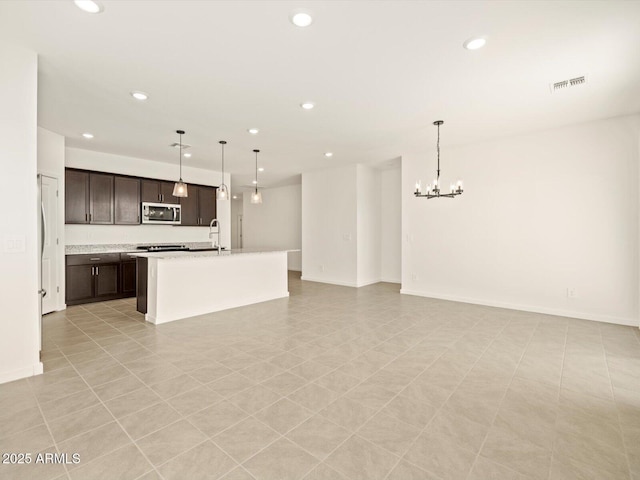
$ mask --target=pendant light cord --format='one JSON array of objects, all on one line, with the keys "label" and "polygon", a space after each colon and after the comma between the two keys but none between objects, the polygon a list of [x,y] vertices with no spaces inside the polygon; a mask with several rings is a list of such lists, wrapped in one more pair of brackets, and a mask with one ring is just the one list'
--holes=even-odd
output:
[{"label": "pendant light cord", "polygon": [[180,181],[182,184],[182,133],[180,133],[179,136],[179,143],[180,141],[179,150],[179,156],[180,174]]},{"label": "pendant light cord", "polygon": [[222,143],[222,166],[221,181],[221,185],[225,184],[224,183],[224,143]]},{"label": "pendant light cord", "polygon": [[437,164],[438,162],[437,169],[437,182],[439,186],[440,166],[440,144],[439,146],[440,137],[439,132],[440,124],[437,124]]},{"label": "pendant light cord", "polygon": [[258,190],[257,191],[258,186],[258,174],[257,159],[258,151],[255,151],[255,175],[256,183],[255,192],[257,196]]}]

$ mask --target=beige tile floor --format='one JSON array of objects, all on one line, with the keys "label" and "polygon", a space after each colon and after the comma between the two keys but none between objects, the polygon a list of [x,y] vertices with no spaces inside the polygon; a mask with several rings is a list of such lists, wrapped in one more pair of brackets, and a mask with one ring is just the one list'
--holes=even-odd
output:
[{"label": "beige tile floor", "polygon": [[211,479],[400,480],[619,479],[640,480],[640,334],[635,328],[399,295],[397,285],[382,284],[356,289],[304,282],[290,275],[290,298],[198,317],[156,327],[146,324],[130,299],[73,307],[44,318],[44,375],[0,386],[0,452],[28,453],[51,452],[80,454],[80,464],[0,465],[0,479]]}]

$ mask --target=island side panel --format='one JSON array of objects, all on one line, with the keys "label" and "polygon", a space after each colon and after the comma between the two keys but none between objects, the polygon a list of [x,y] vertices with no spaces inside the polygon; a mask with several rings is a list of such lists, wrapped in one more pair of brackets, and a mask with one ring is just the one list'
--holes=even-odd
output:
[{"label": "island side panel", "polygon": [[136,301],[137,311],[144,314],[147,314],[147,296],[148,264],[148,258],[137,257],[136,262]]},{"label": "island side panel", "polygon": [[[183,258],[149,258],[149,304],[147,320],[157,324],[284,297],[288,297],[287,252],[271,252],[255,254],[220,256],[187,256]],[[152,261],[157,265],[153,268]]]}]

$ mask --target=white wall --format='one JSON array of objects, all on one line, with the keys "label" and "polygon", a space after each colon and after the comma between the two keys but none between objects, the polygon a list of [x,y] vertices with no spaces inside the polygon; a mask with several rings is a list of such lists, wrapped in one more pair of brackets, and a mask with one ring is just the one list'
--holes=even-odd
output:
[{"label": "white wall", "polygon": [[241,241],[240,240],[240,218],[243,213],[243,198],[237,198],[231,200],[231,248],[234,249],[240,248]]},{"label": "white wall", "polygon": [[357,197],[356,192],[357,170],[356,164],[343,167],[306,173],[302,173],[302,279],[351,286],[357,286]]},{"label": "white wall", "polygon": [[399,167],[380,171],[380,250],[380,277],[381,281],[397,283],[401,283],[401,252],[402,248],[401,241],[402,236],[401,195],[401,169]]},{"label": "white wall", "polygon": [[356,190],[357,200],[357,287],[379,282],[381,275],[381,240],[380,236],[381,230],[381,201],[380,194],[381,188],[380,171],[364,165],[358,164],[357,169]]},{"label": "white wall", "polygon": [[39,295],[37,222],[38,218],[37,194],[37,56],[34,52],[0,44],[0,106],[0,184],[0,188],[7,202],[0,228],[0,304],[2,308],[0,315],[0,383],[41,373],[42,369],[38,354],[40,346],[39,317]]},{"label": "white wall", "polygon": [[[141,243],[150,242],[191,242],[208,241],[208,228],[156,225],[136,225],[132,226],[100,225],[66,225],[65,230],[65,240],[67,245],[94,244]],[[175,179],[179,166],[166,163],[93,151],[71,148],[66,148],[66,166],[76,168],[169,180]],[[183,179],[187,184],[191,182],[199,184],[218,186],[220,178],[220,172],[191,167],[183,164]],[[217,217],[222,223],[221,242],[223,246],[230,246],[231,218],[229,201],[218,201],[217,206]],[[225,181],[228,186],[231,182],[229,174],[225,174]]]},{"label": "white wall", "polygon": [[[381,171],[361,164],[347,166],[302,174],[302,242],[303,246],[302,279],[358,287],[381,281],[382,271],[382,239],[385,219],[382,214],[384,204],[387,215],[400,217],[400,199],[389,202],[380,194],[393,189],[386,186],[383,191]],[[390,255],[385,261],[389,269],[393,270],[394,256]],[[395,257],[398,271],[400,257],[398,253]],[[385,236],[392,237],[395,233],[388,231]],[[398,229],[394,235],[401,237]],[[399,187],[394,190],[399,196]]]},{"label": "white wall", "polygon": [[402,173],[399,167],[386,170],[381,170],[380,176],[380,280],[387,282],[400,283],[402,279],[402,208],[401,195]]},{"label": "white wall", "polygon": [[[445,183],[464,175],[466,193],[454,199],[434,199],[414,198],[412,192],[415,181],[431,179],[435,169],[435,152],[402,155],[402,211],[403,215],[402,292],[434,297],[634,325],[638,325],[638,203],[638,177],[640,116],[629,116],[593,122],[471,145],[443,149],[442,176]],[[567,298],[567,288],[575,289],[576,298]]]},{"label": "white wall", "polygon": [[37,133],[37,167],[38,173],[58,179],[58,197],[57,208],[58,212],[57,221],[57,236],[59,240],[57,247],[57,285],[59,288],[59,292],[48,292],[48,295],[55,296],[56,310],[60,310],[65,308],[65,278],[64,274],[65,268],[65,227],[64,222],[65,176],[64,172],[65,164],[65,139],[63,136],[42,128],[38,126]]},{"label": "white wall", "polygon": [[[250,203],[250,194],[243,195],[243,248],[281,248],[302,249],[302,200],[301,185],[292,185],[282,187],[266,189],[262,191],[263,203],[256,205]],[[288,252],[288,270],[301,271],[302,267],[301,252]]]}]

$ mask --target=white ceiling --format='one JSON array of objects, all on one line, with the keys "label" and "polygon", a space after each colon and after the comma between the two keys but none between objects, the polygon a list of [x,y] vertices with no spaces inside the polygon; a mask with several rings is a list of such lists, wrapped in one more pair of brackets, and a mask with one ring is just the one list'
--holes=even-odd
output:
[{"label": "white ceiling", "polygon": [[[39,125],[65,136],[69,146],[176,163],[178,154],[167,145],[178,140],[174,130],[183,128],[193,156],[184,163],[212,169],[220,169],[219,139],[228,140],[226,167],[232,172],[234,186],[251,184],[254,165],[253,148],[261,148],[260,163],[267,169],[260,177],[268,186],[298,181],[300,172],[351,162],[387,163],[409,149],[434,145],[435,131],[431,121],[443,118],[442,145],[454,145],[640,111],[640,2],[592,1],[443,1],[103,1],[105,12],[95,15],[83,13],[70,1],[0,1],[0,39],[29,47],[39,53]],[[589,84],[557,94],[550,94],[549,83],[587,73]],[[308,8],[314,15],[314,25],[303,29],[289,23],[289,15],[295,8]],[[461,43],[475,35],[487,35],[487,47],[477,51],[464,50]],[[148,92],[151,98],[142,104],[128,96],[133,89]],[[304,111],[298,105],[309,99],[317,104],[313,111]],[[85,130],[96,135],[91,142],[80,137]],[[250,126],[261,129],[256,137],[245,132]],[[324,158],[325,151],[335,152],[332,159]]]}]

